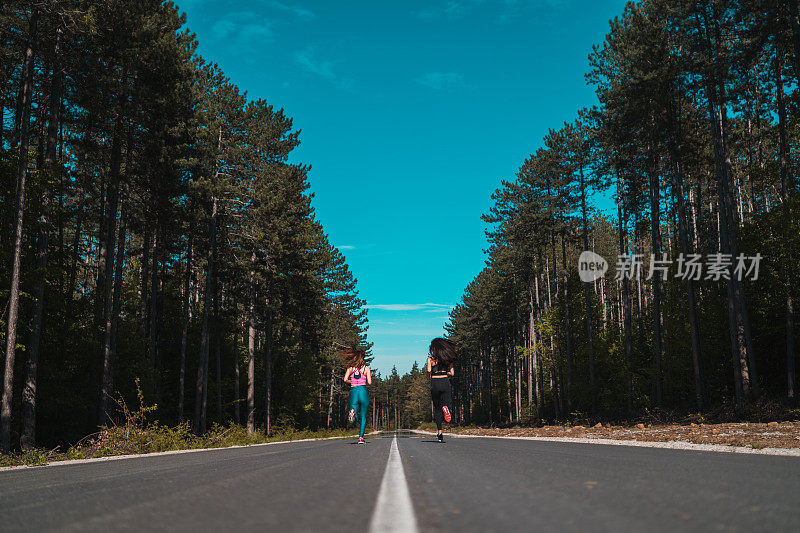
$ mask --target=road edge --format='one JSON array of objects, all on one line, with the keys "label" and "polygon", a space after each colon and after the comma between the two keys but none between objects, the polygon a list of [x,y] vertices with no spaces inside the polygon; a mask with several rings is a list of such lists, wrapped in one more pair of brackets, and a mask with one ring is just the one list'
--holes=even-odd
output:
[{"label": "road edge", "polygon": [[175,450],[137,454],[116,455],[103,457],[57,461],[39,465],[19,465],[0,467],[0,473],[20,469],[39,469],[57,466],[62,466],[76,464],[81,464],[129,459],[171,455],[219,450],[259,447],[280,444],[333,440],[357,438],[358,434],[342,436],[313,438],[279,441],[246,445],[237,445],[221,447],[202,448]]},{"label": "road edge", "polygon": [[[700,444],[677,441],[662,442],[658,441],[640,441],[616,439],[598,439],[571,437],[536,437],[514,436],[480,435],[473,435],[454,433],[443,433],[449,437],[466,438],[487,438],[552,442],[622,446],[668,449],[691,451],[701,451],[723,453],[732,453],[800,457],[800,449],[774,448],[765,448],[759,449],[746,447],[711,444]],[[411,431],[418,434],[433,436],[437,433],[421,430],[412,429]]]}]

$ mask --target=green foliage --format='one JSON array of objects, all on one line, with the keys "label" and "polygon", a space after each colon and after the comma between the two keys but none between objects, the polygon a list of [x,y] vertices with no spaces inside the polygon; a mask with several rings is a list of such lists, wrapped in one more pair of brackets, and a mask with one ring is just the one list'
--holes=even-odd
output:
[{"label": "green foliage", "polygon": [[[0,44],[0,101],[7,121],[0,134],[0,279],[8,280],[19,142],[9,125],[21,116],[16,99],[24,79],[22,68],[32,12],[38,9],[30,138],[30,170],[23,236],[20,319],[18,326],[19,359],[23,366],[34,337],[39,340],[35,439],[41,445],[62,446],[106,426],[97,450],[108,444],[112,453],[193,445],[185,421],[199,434],[246,421],[250,327],[252,321],[254,412],[257,427],[278,420],[281,431],[327,426],[328,402],[320,402],[318,391],[329,384],[331,369],[340,370],[333,343],[366,340],[366,314],[352,272],[312,212],[308,165],[288,161],[301,139],[291,117],[272,101],[248,98],[215,64],[197,54],[198,42],[175,3],[163,1],[58,2],[13,2],[0,10],[4,31]],[[12,441],[17,443],[22,429],[21,380],[18,372],[13,386]],[[46,269],[38,268],[38,236],[44,227],[49,236]],[[41,330],[31,326],[38,302],[43,305]],[[44,298],[36,303],[33,289],[44,283]],[[332,402],[340,404],[346,392],[338,388]],[[330,427],[341,427],[344,417],[331,418]],[[125,247],[121,250],[123,212],[125,220]],[[52,148],[55,154],[49,163],[43,153]],[[140,405],[129,413],[124,401]]]},{"label": "green foliage", "polygon": [[[575,121],[549,131],[540,146],[493,195],[494,205],[485,216],[490,244],[486,268],[469,284],[447,327],[451,337],[462,346],[463,356],[457,374],[466,377],[455,394],[467,419],[484,423],[636,417],[668,418],[698,410],[715,419],[773,419],[788,416],[796,397],[797,321],[787,326],[798,291],[795,260],[800,242],[797,183],[800,50],[789,21],[788,3],[643,0],[627,4],[622,14],[610,22],[608,36],[591,51],[587,81],[596,91],[600,105],[580,111]],[[646,260],[655,251],[674,260],[681,254],[763,254],[759,278],[738,283],[700,279],[690,284],[677,277],[674,262],[669,277],[626,281],[613,280],[617,254],[641,254]],[[612,263],[607,278],[585,285],[577,277],[578,254],[589,248]],[[523,345],[522,359],[508,356]]]},{"label": "green foliage", "polygon": [[107,428],[63,452],[38,448],[34,448],[22,453],[7,455],[0,454],[0,466],[41,466],[56,461],[88,459],[124,455],[132,455],[174,451],[242,446],[308,439],[353,438],[353,432],[346,429],[326,430],[296,430],[290,427],[268,436],[260,429],[249,435],[245,427],[231,422],[226,426],[215,424],[201,438],[193,434],[189,422],[170,427],[154,422],[142,425],[130,418],[125,425]]}]

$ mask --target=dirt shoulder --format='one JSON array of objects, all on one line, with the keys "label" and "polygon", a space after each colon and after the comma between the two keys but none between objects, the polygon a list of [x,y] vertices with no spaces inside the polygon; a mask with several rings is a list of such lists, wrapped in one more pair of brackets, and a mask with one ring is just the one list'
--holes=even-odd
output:
[{"label": "dirt shoulder", "polygon": [[514,437],[550,437],[596,439],[631,440],[645,442],[676,442],[757,448],[772,448],[800,449],[800,420],[791,422],[745,423],[735,423],[674,425],[650,425],[640,424],[633,426],[598,425],[593,427],[575,426],[516,427],[508,428],[452,427],[448,431],[455,434]]}]

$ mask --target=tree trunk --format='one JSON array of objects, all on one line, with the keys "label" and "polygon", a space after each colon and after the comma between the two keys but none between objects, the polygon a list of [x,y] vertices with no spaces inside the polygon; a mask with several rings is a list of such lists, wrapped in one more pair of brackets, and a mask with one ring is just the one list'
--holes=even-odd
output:
[{"label": "tree trunk", "polygon": [[106,425],[111,422],[109,404],[114,392],[113,369],[116,347],[116,341],[119,319],[121,294],[124,270],[126,233],[127,225],[127,204],[123,198],[120,217],[118,243],[114,269],[113,293],[108,310],[106,328],[104,338],[100,407],[100,417],[99,425]]},{"label": "tree trunk", "polygon": [[[233,400],[234,410],[234,422],[237,426],[241,424],[241,416],[240,379],[240,370],[239,351],[238,334],[242,333],[242,347],[245,343],[245,332],[246,318],[242,322],[238,322],[235,335],[233,359],[234,381],[234,396]],[[240,314],[238,302],[234,296],[233,307],[237,317],[242,316]]]},{"label": "tree trunk", "polygon": [[[789,207],[788,202],[791,187],[788,181],[788,168],[789,158],[786,125],[786,108],[784,96],[782,73],[782,50],[776,46],[775,70],[779,131],[779,168],[785,228],[789,228]],[[783,262],[785,297],[786,358],[787,364],[787,399],[792,403],[795,399],[795,363],[793,301],[792,287],[793,271],[792,267],[793,261],[792,238],[787,238],[785,242],[788,249],[788,259]],[[789,3],[797,7],[794,0],[790,0]]]},{"label": "tree trunk", "polygon": [[514,423],[514,416],[512,408],[512,399],[511,376],[511,369],[509,363],[509,345],[506,328],[504,326],[503,335],[503,349],[505,357],[505,370],[508,416],[509,423]]},{"label": "tree trunk", "polygon": [[272,311],[268,309],[266,313],[265,334],[265,345],[264,347],[265,359],[265,430],[268,436],[271,431],[271,394],[272,390],[271,383],[271,368],[272,346]]},{"label": "tree trunk", "polygon": [[699,208],[698,202],[700,202],[699,196],[700,186],[698,183],[698,193],[696,198],[695,196],[694,189],[689,185],[689,201],[692,217],[692,235],[693,249],[696,253],[700,251],[700,246],[698,222],[698,214],[697,212]]},{"label": "tree trunk", "polygon": [[[703,8],[701,15],[704,16],[706,45],[712,62],[712,68],[705,76],[706,96],[713,143],[719,203],[720,229],[720,248],[722,253],[729,254],[734,258],[738,255],[737,225],[733,208],[734,201],[731,189],[731,163],[727,143],[727,109],[728,103],[725,93],[725,84],[728,68],[719,50],[722,37],[719,22],[715,17],[709,17]],[[742,397],[748,398],[752,394],[758,396],[758,382],[755,361],[755,356],[752,346],[749,321],[742,283],[730,275],[727,284],[729,311],[729,325],[731,332],[733,358]],[[700,28],[700,20],[697,15],[695,19]]]},{"label": "tree trunk", "polygon": [[[18,146],[20,142],[21,123],[22,123],[25,112],[24,108],[25,106],[25,84],[23,80],[20,84],[16,99],[15,111],[10,140],[10,147],[12,150]],[[23,70],[25,67],[23,64]],[[23,76],[25,75],[23,71]]]},{"label": "tree trunk", "polygon": [[[529,312],[528,335],[528,357],[527,380],[528,406],[532,413],[533,410],[534,392],[534,379],[536,363],[536,352],[537,348],[536,335],[535,312],[533,290],[529,286]],[[536,398],[538,403],[538,392],[537,390]],[[536,279],[536,273],[533,278]]]},{"label": "tree trunk", "polygon": [[[549,361],[549,368],[550,388],[553,404],[553,410],[554,416],[559,417],[559,411],[557,397],[555,387],[555,377],[556,356],[555,337],[553,333],[553,328],[550,328],[549,341],[550,348]],[[547,299],[545,312],[549,313],[552,312],[553,304],[551,285],[551,279],[549,266],[549,262],[545,260],[545,279],[547,290]]]},{"label": "tree trunk", "polygon": [[214,280],[214,290],[213,288],[214,297],[213,301],[214,303],[213,335],[214,339],[216,372],[215,371],[217,398],[217,421],[221,423],[223,419],[222,412],[222,397],[221,374],[221,344],[222,332],[220,314],[219,310],[220,290],[218,286],[218,276],[215,275]]},{"label": "tree trunk", "polygon": [[568,272],[566,258],[566,249],[565,236],[562,232],[561,238],[562,242],[562,256],[564,300],[565,326],[565,337],[566,359],[567,372],[566,383],[564,394],[566,401],[567,409],[570,413],[572,409],[571,398],[572,368],[572,354],[571,331],[569,305]]},{"label": "tree trunk", "polygon": [[[543,373],[541,370],[543,357],[540,359],[540,350],[539,346],[544,344],[538,337],[535,321],[533,331],[534,346],[533,359],[534,384],[537,409],[537,416],[544,405],[543,393],[545,388],[540,383],[543,378]],[[539,276],[535,274],[534,281],[536,313],[534,320],[538,319],[541,320],[541,310],[539,280]],[[542,348],[541,354],[545,353],[543,348]]]},{"label": "tree trunk", "polygon": [[[730,187],[730,163],[725,138],[725,114],[724,105],[713,96],[709,98],[709,108],[711,116],[715,158],[717,170],[717,189],[719,200],[719,220],[720,252],[735,257],[738,251],[735,245],[736,224],[734,220]],[[732,274],[727,281],[729,320],[732,342],[732,354],[739,384],[740,398],[747,398],[751,396],[752,379],[748,356],[743,310],[743,297]],[[716,90],[712,88],[708,93],[716,96]]]},{"label": "tree trunk", "polygon": [[489,420],[490,425],[493,425],[493,419],[494,415],[493,411],[492,390],[492,348],[487,337],[485,350],[486,358],[486,363],[484,368],[485,372],[485,384],[488,408]]},{"label": "tree trunk", "polygon": [[608,327],[609,315],[610,313],[613,321],[613,303],[609,310],[609,302],[607,298],[606,287],[606,278],[601,278],[599,283],[600,287],[600,299],[602,303],[603,307],[603,331],[606,332]]},{"label": "tree trunk", "polygon": [[[0,104],[0,147],[3,146],[5,130],[5,105]],[[0,95],[5,95],[8,82],[8,76],[4,75],[0,80]],[[0,47],[4,47],[7,43],[7,31],[3,30],[0,33]],[[2,245],[1,241],[0,245]]]},{"label": "tree trunk", "polygon": [[249,435],[253,434],[255,426],[255,341],[255,275],[254,268],[256,257],[254,252],[251,257],[251,267],[249,275],[248,321],[248,378],[247,401],[247,431]]},{"label": "tree trunk", "polygon": [[[103,303],[100,318],[102,336],[100,346],[101,371],[100,384],[100,394],[98,414],[98,425],[104,425],[109,422],[108,407],[110,396],[113,392],[112,371],[113,354],[111,350],[111,345],[114,298],[114,260],[117,243],[117,220],[119,204],[119,187],[122,159],[122,138],[125,109],[124,99],[117,117],[112,144],[111,162],[106,206],[108,210],[106,215],[105,242],[102,267],[104,271],[101,278],[98,273],[98,280],[102,279],[102,283],[98,283],[97,290],[97,298],[102,298]],[[125,232],[124,221],[120,218],[120,226],[119,233],[123,238]],[[116,258],[120,262],[124,261],[124,250],[120,250],[120,255]]]},{"label": "tree trunk", "polygon": [[8,310],[4,376],[2,398],[0,409],[0,451],[7,453],[10,451],[11,425],[11,412],[13,393],[13,381],[19,301],[20,268],[26,184],[28,168],[28,134],[30,118],[35,47],[37,42],[37,33],[38,11],[34,9],[29,22],[29,33],[22,75],[22,88],[23,96],[20,131],[20,144],[17,174],[16,207],[15,205],[11,277]]},{"label": "tree trunk", "polygon": [[[593,308],[591,300],[591,290],[589,281],[584,283],[585,311],[585,319],[587,335],[587,341],[588,359],[591,405],[591,411],[592,415],[596,415],[596,393],[595,376],[594,349],[592,325]],[[586,194],[586,189],[583,165],[582,160],[579,165],[579,170],[581,193],[582,229],[584,250],[589,250],[587,213]]]},{"label": "tree trunk", "polygon": [[[662,294],[661,271],[652,268],[653,290],[653,343],[652,350],[654,406],[661,408],[663,404],[662,361],[662,353],[661,302]],[[659,179],[655,163],[655,156],[649,148],[650,196],[652,252],[653,258],[659,258],[661,250],[660,192]]]},{"label": "tree trunk", "polygon": [[164,355],[166,351],[167,336],[162,334],[163,319],[164,315],[164,307],[166,300],[164,296],[165,288],[165,280],[167,279],[168,257],[169,248],[167,244],[167,225],[161,224],[161,242],[159,264],[158,290],[157,307],[158,311],[157,315],[158,319],[155,330],[157,342],[156,357],[155,380],[156,392],[160,398],[161,392],[161,382],[163,375]]},{"label": "tree trunk", "polygon": [[215,196],[212,200],[212,210],[209,222],[209,234],[210,244],[207,259],[203,313],[201,332],[200,357],[198,363],[198,371],[196,385],[195,412],[193,427],[195,434],[204,434],[206,429],[206,396],[209,351],[209,318],[212,296],[212,277],[214,273],[214,263],[216,243],[217,217],[217,200]]},{"label": "tree trunk", "polygon": [[[633,410],[633,373],[632,350],[632,325],[631,300],[629,279],[624,275],[621,280],[622,288],[622,303],[624,319],[623,335],[624,339],[627,383],[626,410],[629,415]],[[628,256],[628,251],[626,232],[627,220],[624,205],[624,184],[621,180],[619,170],[615,170],[616,176],[618,220],[619,244],[620,255]]]},{"label": "tree trunk", "polygon": [[[100,233],[98,252],[98,268],[96,286],[94,317],[95,333],[101,368],[104,364],[107,338],[106,332],[110,329],[108,322],[111,306],[113,278],[114,258],[116,243],[119,202],[119,178],[122,160],[122,130],[124,119],[124,104],[121,104],[114,127],[111,151],[111,160],[103,211],[104,218]],[[99,405],[98,420],[104,419],[105,400],[101,398]],[[103,379],[101,374],[101,388]]]},{"label": "tree trunk", "polygon": [[142,339],[147,338],[149,327],[147,308],[148,306],[148,294],[150,259],[150,255],[151,227],[149,221],[145,221],[144,228],[144,235],[142,241],[141,275],[140,288],[140,307],[139,314],[141,333]]},{"label": "tree trunk", "polygon": [[[42,318],[48,257],[48,247],[50,227],[49,210],[52,193],[49,187],[45,187],[42,197],[42,213],[39,219],[37,246],[37,267],[38,277],[33,291],[34,305],[32,325],[29,344],[27,350],[26,376],[22,396],[22,430],[20,442],[21,449],[28,449],[35,446],[35,424],[38,357],[42,326]],[[53,57],[52,76],[46,139],[44,151],[44,163],[49,173],[55,171],[57,138],[60,121],[62,77],[60,61],[60,43],[62,32],[61,27],[57,31]]]},{"label": "tree trunk", "polygon": [[523,362],[517,353],[517,346],[519,346],[519,327],[515,325],[515,340],[512,352],[515,370],[515,410],[516,408],[515,418],[519,424],[522,413],[522,364]]},{"label": "tree trunk", "polygon": [[194,224],[190,223],[187,246],[186,261],[186,269],[184,277],[184,289],[183,314],[181,338],[181,348],[179,378],[178,407],[178,417],[179,423],[183,423],[184,418],[186,353],[188,341],[188,332],[190,316],[191,294],[192,260],[194,229]]},{"label": "tree trunk", "polygon": [[161,249],[165,244],[160,237],[159,225],[159,215],[156,216],[152,254],[152,262],[150,270],[150,290],[148,340],[148,357],[151,370],[155,371],[158,359],[158,332],[159,318],[158,314],[160,293],[159,288],[159,264],[162,252]]},{"label": "tree trunk", "polygon": [[35,447],[35,432],[38,359],[42,325],[43,304],[46,281],[48,256],[47,251],[49,236],[49,223],[48,218],[44,211],[47,207],[48,202],[44,198],[42,207],[43,211],[39,221],[39,233],[37,241],[37,252],[36,267],[38,275],[33,294],[35,300],[34,305],[32,325],[29,343],[27,347],[27,356],[25,382],[22,393],[22,407],[21,411],[22,425],[20,443],[21,449],[26,450]]},{"label": "tree trunk", "polygon": [[328,404],[327,419],[326,428],[331,429],[333,411],[334,389],[334,380],[335,378],[334,373],[334,369],[335,368],[331,367],[330,375],[329,392]]},{"label": "tree trunk", "polygon": [[794,50],[793,63],[795,74],[800,82],[800,11],[798,8],[798,0],[787,0],[790,10],[790,17],[792,33],[792,39]]},{"label": "tree trunk", "polygon": [[[692,348],[692,357],[694,374],[697,409],[702,412],[706,408],[705,389],[705,380],[701,352],[699,323],[697,315],[697,308],[694,282],[690,276],[685,276],[689,322]],[[677,124],[677,142],[673,149],[673,156],[675,168],[675,194],[678,205],[678,220],[679,238],[682,254],[686,257],[690,254],[688,239],[687,215],[684,197],[684,179],[681,153],[682,137],[680,130],[680,124]]]}]

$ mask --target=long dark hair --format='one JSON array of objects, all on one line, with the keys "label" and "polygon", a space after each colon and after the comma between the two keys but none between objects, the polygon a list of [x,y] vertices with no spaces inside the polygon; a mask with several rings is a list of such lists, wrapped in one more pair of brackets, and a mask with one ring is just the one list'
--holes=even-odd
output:
[{"label": "long dark hair", "polygon": [[358,344],[354,343],[346,347],[338,350],[340,354],[343,358],[345,363],[348,367],[360,368],[365,364],[366,350]]},{"label": "long dark hair", "polygon": [[436,338],[431,341],[429,351],[429,355],[439,364],[446,366],[454,364],[459,358],[459,354],[456,345],[450,340],[443,338]]}]

